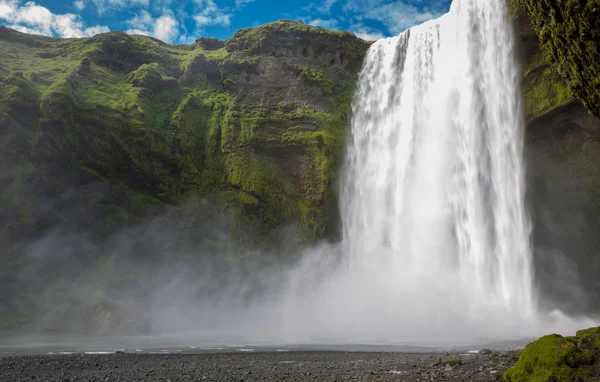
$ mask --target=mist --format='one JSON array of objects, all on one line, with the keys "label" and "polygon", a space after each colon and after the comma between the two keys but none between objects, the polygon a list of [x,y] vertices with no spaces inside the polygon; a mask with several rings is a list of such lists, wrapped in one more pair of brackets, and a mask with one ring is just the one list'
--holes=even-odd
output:
[{"label": "mist", "polygon": [[[423,273],[407,273],[378,262],[358,264],[351,262],[344,252],[342,243],[320,243],[313,247],[264,252],[235,247],[220,250],[190,249],[195,243],[181,237],[180,224],[165,224],[167,220],[162,216],[144,224],[124,229],[97,243],[87,233],[69,234],[58,229],[29,245],[24,253],[28,265],[16,273],[10,301],[14,311],[37,309],[31,329],[21,328],[20,333],[45,333],[56,331],[94,336],[145,336],[172,337],[177,341],[197,343],[293,345],[352,344],[416,344],[426,346],[461,346],[536,337],[553,331],[568,332],[592,324],[592,320],[568,318],[564,314],[551,310],[550,295],[560,302],[572,301],[573,295],[565,295],[561,282],[576,288],[577,273],[561,264],[561,278],[555,279],[557,290],[545,290],[545,312],[535,316],[519,315],[505,307],[467,298],[478,294],[460,282],[460,274],[441,264]],[[227,231],[213,230],[214,235],[227,238]],[[582,306],[571,305],[575,318]],[[584,293],[580,287],[572,293]]]}]

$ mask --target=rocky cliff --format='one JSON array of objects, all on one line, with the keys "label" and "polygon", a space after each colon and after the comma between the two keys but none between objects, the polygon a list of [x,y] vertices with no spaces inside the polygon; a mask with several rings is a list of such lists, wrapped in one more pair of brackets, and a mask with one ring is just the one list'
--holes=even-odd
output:
[{"label": "rocky cliff", "polygon": [[[597,309],[600,284],[595,276],[600,270],[600,258],[597,254],[597,249],[600,244],[597,233],[600,228],[600,168],[595,164],[600,162],[600,120],[589,113],[583,103],[591,105],[582,93],[575,93],[571,90],[570,83],[555,56],[548,48],[548,41],[540,38],[538,33],[541,23],[530,0],[509,0],[509,6],[520,37],[519,41],[522,53],[524,106],[527,122],[526,156],[528,171],[528,197],[534,223],[533,237],[535,266],[538,282],[546,293],[543,299],[551,305],[557,304],[566,309]],[[593,83],[586,83],[585,90],[591,92],[594,88]],[[539,2],[540,10],[545,8],[547,2]]]},{"label": "rocky cliff", "polygon": [[[313,240],[336,232],[336,178],[355,80],[368,44],[349,33],[333,32],[291,21],[282,21],[257,28],[240,30],[229,40],[200,39],[193,45],[169,45],[145,36],[130,36],[117,32],[86,39],[57,39],[26,35],[0,26],[0,51],[3,57],[0,73],[0,123],[2,142],[0,197],[0,236],[5,244],[18,237],[37,236],[58,225],[89,227],[92,232],[105,234],[149,216],[163,207],[206,198],[226,214],[233,214],[252,227],[252,239],[267,241],[280,227],[293,226],[303,239]],[[211,220],[200,212],[194,218]]]},{"label": "rocky cliff", "polygon": [[539,37],[542,48],[557,70],[567,82],[569,88],[585,105],[592,114],[600,117],[600,0],[571,0],[567,1],[545,0],[515,0],[517,4],[528,17],[534,30]]},{"label": "rocky cliff", "polygon": [[[191,45],[169,45],[151,38],[115,32],[84,39],[58,39],[23,34],[0,26],[0,145],[0,290],[11,299],[0,307],[0,315],[10,328],[36,312],[47,312],[48,306],[39,306],[39,300],[60,301],[59,314],[46,320],[67,327],[70,308],[85,306],[85,311],[70,315],[90,315],[86,322],[103,321],[94,327],[129,327],[133,313],[119,310],[123,290],[144,289],[132,274],[143,265],[156,278],[153,268],[164,268],[198,253],[235,253],[235,247],[278,248],[292,237],[304,242],[337,235],[337,182],[355,82],[369,44],[346,32],[334,32],[292,21],[282,21],[239,31],[228,42],[204,38]],[[227,270],[229,259],[219,265]]]}]

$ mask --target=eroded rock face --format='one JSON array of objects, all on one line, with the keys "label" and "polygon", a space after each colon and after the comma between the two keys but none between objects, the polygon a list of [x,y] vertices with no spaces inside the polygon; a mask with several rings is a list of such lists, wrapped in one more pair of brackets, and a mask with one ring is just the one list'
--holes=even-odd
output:
[{"label": "eroded rock face", "polygon": [[[594,163],[598,163],[600,150],[597,138],[600,133],[600,120],[589,113],[577,97],[585,97],[573,93],[562,75],[556,58],[549,54],[544,41],[540,42],[538,37],[539,19],[532,19],[528,0],[510,0],[509,5],[519,33],[524,76],[523,81],[524,105],[528,124],[526,132],[526,150],[528,197],[533,223],[533,241],[536,276],[543,292],[542,299],[549,309],[558,306],[566,312],[594,312],[600,309],[598,296],[600,285],[596,276],[600,270],[599,242],[597,233],[600,228],[600,182],[600,172]],[[548,5],[543,1],[538,6],[542,9]]]},{"label": "eroded rock face", "polygon": [[527,13],[546,53],[553,61],[558,71],[566,81],[571,91],[581,100],[591,113],[600,118],[600,2],[596,0],[582,0],[562,1],[544,0],[540,1],[526,0],[515,0]]},{"label": "eroded rock face", "polygon": [[327,69],[338,82],[344,78],[351,81],[352,77],[347,74],[357,72],[361,67],[364,54],[370,43],[363,41],[358,44],[354,43],[356,38],[351,32],[334,32],[319,28],[312,28],[300,22],[283,20],[257,28],[249,28],[240,30],[226,43],[227,52],[243,52],[249,55],[262,55],[291,58],[294,62],[318,66]]},{"label": "eroded rock face", "polygon": [[600,168],[595,164],[600,162],[600,144],[597,138],[600,133],[600,120],[590,115],[582,104],[575,101],[532,121],[528,127],[526,152],[528,199],[533,222],[534,263],[537,278],[543,292],[542,300],[549,308],[558,307],[567,312],[594,312],[600,309],[598,297],[600,286],[597,275],[600,270],[600,257],[597,253],[600,244],[597,233],[600,226],[599,214],[600,188]]},{"label": "eroded rock face", "polygon": [[[229,42],[200,38],[195,44],[171,46],[151,38],[111,32],[86,39],[66,40],[26,35],[0,26],[0,52],[5,59],[0,67],[0,149],[0,283],[9,298],[5,312],[30,312],[36,310],[36,295],[45,291],[44,285],[31,285],[27,294],[22,286],[35,277],[54,283],[60,273],[81,274],[108,253],[116,251],[126,260],[133,256],[156,261],[172,251],[234,252],[230,247],[278,247],[292,237],[307,242],[337,234],[337,182],[355,82],[369,43],[345,32],[333,32],[295,22],[279,22],[237,33]],[[125,325],[118,317],[122,312],[91,308],[89,321],[102,332]],[[38,258],[51,259],[56,237],[69,237],[76,250],[60,250],[69,272]],[[130,229],[151,226],[166,240],[152,241],[135,234],[121,236]],[[31,260],[46,266],[47,274],[37,267],[27,270]],[[119,234],[120,245],[106,247]],[[77,288],[83,288],[89,282],[81,278]],[[70,298],[57,292],[58,299]],[[21,62],[31,62],[25,70]]]},{"label": "eroded rock face", "polygon": [[[294,225],[305,239],[314,239],[334,233],[335,197],[335,183],[355,80],[369,44],[349,33],[328,31],[295,22],[278,22],[261,27],[240,31],[228,42],[200,38],[195,45],[171,47],[151,38],[112,33],[79,40],[62,40],[25,35],[3,28],[2,50],[15,59],[3,67],[1,75],[9,86],[0,89],[1,115],[4,126],[26,125],[29,130],[42,133],[29,159],[38,164],[26,177],[38,180],[37,190],[52,176],[56,196],[70,187],[84,187],[93,182],[108,184],[109,195],[100,198],[102,205],[127,211],[128,218],[134,218],[137,213],[131,214],[134,194],[147,195],[157,203],[174,204],[187,199],[216,195],[223,199],[224,208],[253,221],[264,237],[281,226]],[[19,61],[25,55],[37,55],[39,67],[33,67],[26,73],[17,71]],[[28,212],[28,223],[34,224],[39,217],[35,201]],[[107,210],[95,201],[88,210]],[[73,71],[64,71],[73,60],[78,62]],[[21,196],[26,199],[29,191],[24,181]],[[91,214],[90,220],[105,220],[101,215]],[[27,204],[14,194],[16,204]],[[27,116],[16,111],[28,108]]]}]

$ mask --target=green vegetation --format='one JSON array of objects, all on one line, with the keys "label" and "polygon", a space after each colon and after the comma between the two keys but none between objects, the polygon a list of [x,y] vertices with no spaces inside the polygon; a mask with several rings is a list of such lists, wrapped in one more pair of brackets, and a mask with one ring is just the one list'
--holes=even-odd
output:
[{"label": "green vegetation", "polygon": [[518,31],[520,39],[521,56],[524,66],[523,88],[525,116],[528,122],[562,106],[574,101],[575,97],[572,93],[564,80],[560,75],[554,62],[545,55],[542,49],[538,38],[525,7],[523,0],[508,0],[509,9]]},{"label": "green vegetation", "polygon": [[446,360],[445,364],[451,366],[459,366],[463,364],[463,361],[460,359],[454,358],[450,358]]},{"label": "green vegetation", "polygon": [[[255,227],[255,243],[277,243],[272,239],[282,227],[294,225],[304,240],[312,240],[335,233],[336,188],[351,99],[359,65],[368,45],[350,33],[329,31],[295,22],[282,21],[239,32],[227,43],[212,39],[199,39],[195,45],[169,45],[151,38],[115,32],[84,39],[57,39],[26,35],[0,27],[0,44],[3,60],[0,72],[0,119],[10,131],[8,146],[13,148],[11,165],[27,170],[12,178],[0,193],[0,210],[10,217],[0,229],[2,240],[16,241],[14,222],[32,229],[38,227],[43,190],[51,190],[56,198],[75,185],[81,189],[82,202],[100,231],[107,234],[139,220],[147,211],[200,198],[212,198],[221,204],[220,211],[240,217],[243,223]],[[259,67],[262,58],[280,47],[309,45],[314,40],[343,51],[349,61],[355,61],[354,70],[331,71],[320,63],[329,63],[329,57],[299,64],[294,57],[303,55],[302,49],[269,62],[268,70],[282,71],[299,80],[307,95],[312,87],[320,89],[331,111],[323,112],[309,106],[312,101],[300,98],[284,99],[275,95],[278,89],[245,89],[240,76],[274,76]],[[262,42],[268,39],[267,51],[246,49]],[[56,222],[73,220],[62,212],[54,214]],[[248,47],[235,45],[242,40]]]},{"label": "green vegetation", "polygon": [[555,334],[543,337],[527,345],[521,354],[517,363],[505,373],[504,380],[508,382],[545,382],[549,380],[568,381],[586,381],[593,376],[594,366],[600,362],[600,328],[593,328],[577,332],[575,337],[565,337]]},{"label": "green vegetation", "polygon": [[541,116],[557,108],[574,101],[574,97],[564,81],[553,66],[544,58],[541,52],[538,52],[531,63],[527,67],[524,78],[524,87],[523,91],[524,95],[525,109],[525,114],[528,121]]},{"label": "green vegetation", "polygon": [[[92,243],[101,244],[159,220],[160,226],[177,237],[163,256],[166,263],[173,256],[193,256],[199,251],[221,254],[228,251],[227,261],[236,262],[235,247],[279,247],[292,231],[305,243],[337,234],[337,184],[354,85],[368,44],[347,32],[333,32],[292,22],[280,22],[239,33],[229,42],[201,38],[193,45],[168,45],[152,38],[115,32],[82,39],[60,39],[30,36],[0,26],[0,132],[3,138],[3,154],[0,160],[0,255],[3,265],[0,280],[4,283],[18,283],[14,271],[28,266],[21,245],[55,230],[81,231]],[[65,295],[62,306],[48,307],[37,303],[44,291],[27,291],[26,296],[11,296],[19,303],[10,317],[0,317],[0,328],[19,328],[38,322],[51,329],[68,327],[68,316],[86,317],[92,327],[122,327],[144,321],[111,302],[106,292],[136,280],[119,270],[119,261],[127,261],[127,253],[116,256],[82,250],[82,269],[75,289],[86,293]],[[292,93],[281,87],[280,81],[295,83]],[[236,40],[239,36],[248,46],[239,45]],[[152,256],[142,251],[136,256]],[[44,314],[51,310],[57,315]]]},{"label": "green vegetation", "polygon": [[227,41],[227,50],[238,50],[256,53],[263,51],[267,48],[270,41],[275,35],[293,35],[297,40],[297,37],[323,38],[336,39],[342,38],[349,39],[357,39],[352,33],[344,31],[333,31],[318,27],[310,26],[301,22],[286,20],[281,20],[253,28],[246,28],[238,30],[231,39]]},{"label": "green vegetation", "polygon": [[532,25],[540,40],[546,59],[554,65],[557,71],[565,80],[569,88],[585,105],[592,114],[600,117],[600,0],[545,1],[523,0],[513,0],[514,6],[527,13]]}]

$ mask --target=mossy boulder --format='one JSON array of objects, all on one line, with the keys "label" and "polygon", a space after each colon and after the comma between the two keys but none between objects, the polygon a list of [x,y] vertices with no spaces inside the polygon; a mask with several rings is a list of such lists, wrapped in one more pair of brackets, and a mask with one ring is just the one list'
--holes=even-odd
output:
[{"label": "mossy boulder", "polygon": [[592,381],[597,381],[600,377],[600,328],[592,328],[583,331],[579,331],[575,337],[563,337],[556,334],[545,336],[527,345],[521,354],[517,363],[504,374],[504,382],[540,382],[555,381],[559,382]]}]

